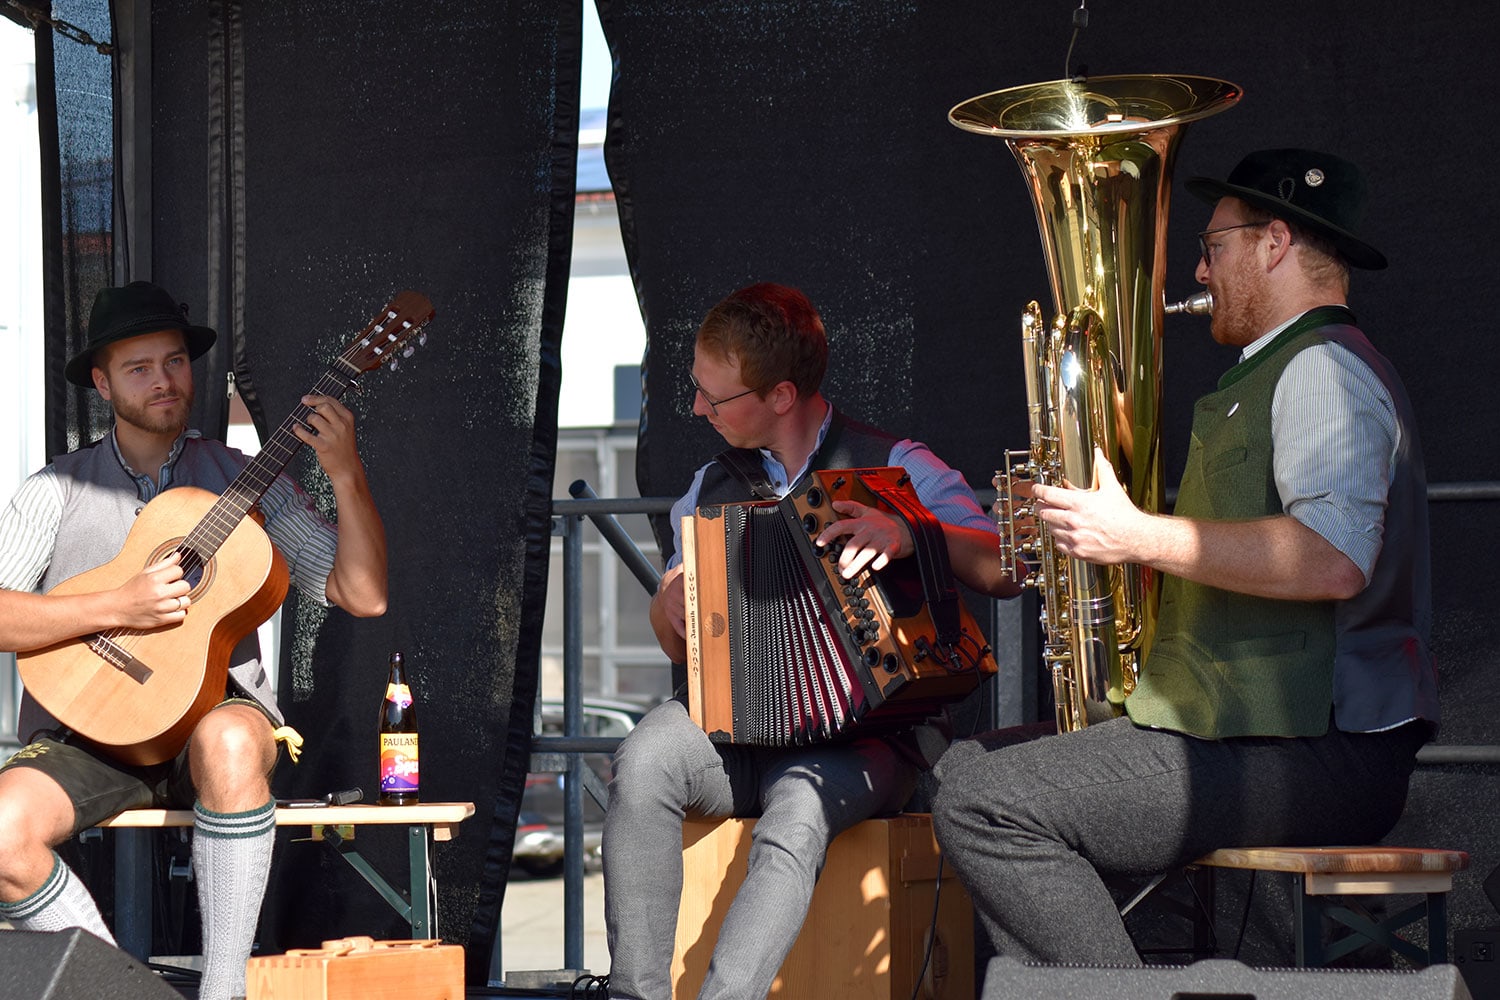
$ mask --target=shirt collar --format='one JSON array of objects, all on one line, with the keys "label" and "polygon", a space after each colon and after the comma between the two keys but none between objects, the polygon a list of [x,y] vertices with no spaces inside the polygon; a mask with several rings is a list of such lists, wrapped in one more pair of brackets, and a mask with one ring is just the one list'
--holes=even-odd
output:
[{"label": "shirt collar", "polygon": [[788,475],[786,470],[770,449],[763,448],[759,450],[762,456],[764,466],[778,491],[784,493],[792,483],[798,482],[808,469],[814,456],[818,453],[830,428],[833,414],[833,406],[825,400],[825,413],[817,434],[813,449],[809,453],[802,466],[792,475]]},{"label": "shirt collar", "polygon": [[1288,328],[1304,314],[1291,317],[1243,348],[1239,360],[1242,362],[1248,359],[1267,345],[1279,334]]},{"label": "shirt collar", "polygon": [[117,424],[111,427],[110,442],[115,456],[121,467],[137,485],[140,498],[148,501],[162,491],[172,485],[172,472],[185,446],[186,440],[200,438],[201,434],[198,430],[188,429],[182,432],[174,442],[166,461],[159,469],[155,483],[149,475],[138,472],[129,465],[119,447],[117,436]]}]

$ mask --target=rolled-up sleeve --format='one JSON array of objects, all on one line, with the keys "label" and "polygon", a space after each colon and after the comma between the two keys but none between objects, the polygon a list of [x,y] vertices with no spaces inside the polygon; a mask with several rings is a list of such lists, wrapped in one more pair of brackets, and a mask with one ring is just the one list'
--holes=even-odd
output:
[{"label": "rolled-up sleeve", "polygon": [[903,439],[892,448],[888,460],[891,465],[903,467],[911,477],[912,487],[925,507],[944,523],[971,528],[996,531],[995,523],[980,507],[972,490],[959,472],[946,464],[924,444]]},{"label": "rolled-up sleeve", "polygon": [[331,605],[326,593],[327,580],[333,568],[338,542],[337,528],[319,515],[311,499],[284,474],[276,478],[261,499],[259,506],[266,519],[265,531],[286,561],[291,581],[303,594],[326,606]]},{"label": "rolled-up sleeve", "polygon": [[1275,478],[1284,511],[1326,539],[1360,568],[1368,582],[1381,548],[1387,496],[1399,442],[1399,431],[1390,394],[1366,364],[1341,345],[1326,343],[1301,351],[1286,367],[1277,385],[1272,408]]}]

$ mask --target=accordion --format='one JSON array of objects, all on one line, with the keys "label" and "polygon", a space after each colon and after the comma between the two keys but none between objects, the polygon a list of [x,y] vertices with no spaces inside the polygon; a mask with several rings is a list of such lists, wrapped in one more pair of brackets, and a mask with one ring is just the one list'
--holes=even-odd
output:
[{"label": "accordion", "polygon": [[[699,507],[682,525],[688,656],[689,713],[716,742],[774,746],[797,746],[890,731],[923,721],[946,703],[965,697],[997,666],[953,579],[940,522],[920,503],[903,468],[816,470],[799,489],[782,499]],[[913,555],[845,581],[837,567],[841,544],[819,549],[813,541],[829,523],[841,517],[831,506],[835,500],[852,500],[896,514],[908,524],[916,547]]]}]

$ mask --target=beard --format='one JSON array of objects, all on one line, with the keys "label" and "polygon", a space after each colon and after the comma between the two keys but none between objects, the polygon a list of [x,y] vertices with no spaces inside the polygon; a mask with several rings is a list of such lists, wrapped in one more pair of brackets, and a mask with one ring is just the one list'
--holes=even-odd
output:
[{"label": "beard", "polygon": [[1209,286],[1215,302],[1211,320],[1211,335],[1217,343],[1240,347],[1250,344],[1269,329],[1266,320],[1268,305],[1261,277],[1249,255],[1243,253],[1236,256],[1235,264],[1228,274],[1215,275]]},{"label": "beard", "polygon": [[193,393],[190,388],[177,394],[178,404],[170,409],[165,410],[153,408],[150,404],[171,396],[156,396],[138,403],[116,399],[112,401],[116,419],[138,429],[154,434],[180,433],[186,427],[193,400]]}]

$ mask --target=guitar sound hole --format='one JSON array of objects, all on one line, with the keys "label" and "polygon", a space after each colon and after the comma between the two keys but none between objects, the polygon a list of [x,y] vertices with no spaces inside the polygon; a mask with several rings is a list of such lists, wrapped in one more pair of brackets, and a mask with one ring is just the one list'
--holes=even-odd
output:
[{"label": "guitar sound hole", "polygon": [[200,554],[183,545],[185,538],[175,538],[164,542],[153,551],[148,562],[153,563],[165,558],[175,551],[182,552],[181,564],[184,568],[184,578],[190,585],[189,598],[195,600],[212,585],[215,574],[215,563],[211,555],[206,562]]}]

